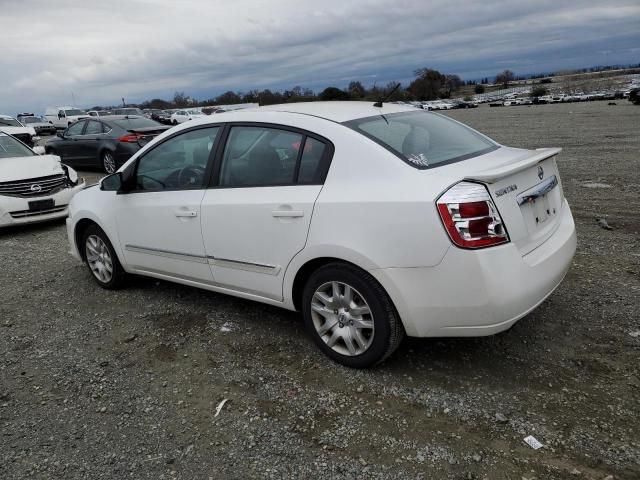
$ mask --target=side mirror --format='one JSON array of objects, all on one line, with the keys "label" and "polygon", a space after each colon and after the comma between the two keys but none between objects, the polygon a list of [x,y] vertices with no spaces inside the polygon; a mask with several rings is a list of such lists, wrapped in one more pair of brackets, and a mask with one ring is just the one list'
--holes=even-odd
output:
[{"label": "side mirror", "polygon": [[102,179],[100,183],[100,190],[105,191],[119,191],[122,189],[123,183],[121,172],[117,172],[107,176]]},{"label": "side mirror", "polygon": [[44,146],[40,146],[34,146],[33,149],[34,152],[39,155],[42,155],[46,153],[45,150]]},{"label": "side mirror", "polygon": [[56,131],[56,136],[60,138],[64,138],[64,131]]}]

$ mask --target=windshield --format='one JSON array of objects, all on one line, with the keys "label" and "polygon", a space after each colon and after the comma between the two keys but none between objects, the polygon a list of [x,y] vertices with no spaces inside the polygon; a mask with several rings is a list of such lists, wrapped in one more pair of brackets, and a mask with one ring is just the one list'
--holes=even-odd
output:
[{"label": "windshield", "polygon": [[41,117],[31,116],[29,117],[23,117],[21,120],[22,123],[46,123]]},{"label": "windshield", "polygon": [[142,114],[142,113],[139,109],[135,108],[126,108],[122,109],[118,109],[116,110],[116,114],[120,115],[135,114]]},{"label": "windshield", "polygon": [[68,116],[77,116],[86,115],[86,112],[76,109],[66,109],[68,110],[64,110],[67,117]]},{"label": "windshield", "polygon": [[23,125],[15,119],[11,118],[4,117],[0,117],[0,126],[9,126],[22,127]]},{"label": "windshield", "polygon": [[417,168],[427,168],[475,157],[499,148],[497,144],[471,129],[442,115],[421,111],[374,116],[350,121],[344,124],[378,143],[389,150],[409,164]]},{"label": "windshield", "polygon": [[9,136],[4,135],[0,135],[0,158],[11,158],[16,157],[35,156],[36,154],[30,149],[15,139]]},{"label": "windshield", "polygon": [[158,127],[162,127],[162,125],[152,120],[142,117],[133,117],[126,119],[112,120],[111,122],[122,128],[126,130],[141,128]]}]

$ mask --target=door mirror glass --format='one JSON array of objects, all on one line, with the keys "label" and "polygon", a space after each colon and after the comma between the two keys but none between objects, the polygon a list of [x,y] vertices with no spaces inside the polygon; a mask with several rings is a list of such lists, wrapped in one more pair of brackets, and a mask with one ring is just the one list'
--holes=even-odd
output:
[{"label": "door mirror glass", "polygon": [[105,191],[120,191],[123,184],[121,172],[117,172],[103,178],[100,183],[100,190]]}]

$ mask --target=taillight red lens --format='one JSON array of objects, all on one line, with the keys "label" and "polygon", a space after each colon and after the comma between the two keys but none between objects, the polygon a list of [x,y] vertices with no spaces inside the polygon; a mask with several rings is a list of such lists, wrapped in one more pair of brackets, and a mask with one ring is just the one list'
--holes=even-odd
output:
[{"label": "taillight red lens", "polygon": [[122,136],[117,139],[121,142],[128,143],[137,143],[140,139],[143,136],[139,134],[127,134]]},{"label": "taillight red lens", "polygon": [[484,217],[489,215],[489,208],[485,200],[480,202],[459,203],[459,213],[461,217],[465,218]]},{"label": "taillight red lens", "polygon": [[484,185],[467,182],[460,182],[443,194],[437,201],[437,208],[446,230],[454,244],[463,248],[479,248],[506,243],[509,239],[500,216]]}]

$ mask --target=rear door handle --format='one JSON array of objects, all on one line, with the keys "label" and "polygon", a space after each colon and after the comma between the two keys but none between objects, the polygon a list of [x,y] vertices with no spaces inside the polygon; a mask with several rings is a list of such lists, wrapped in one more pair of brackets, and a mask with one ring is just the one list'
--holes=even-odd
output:
[{"label": "rear door handle", "polygon": [[274,210],[276,211],[272,211],[272,216],[278,218],[286,218],[303,217],[305,213],[301,210]]},{"label": "rear door handle", "polygon": [[176,217],[197,217],[198,213],[194,210],[186,210],[178,209],[174,211]]}]

